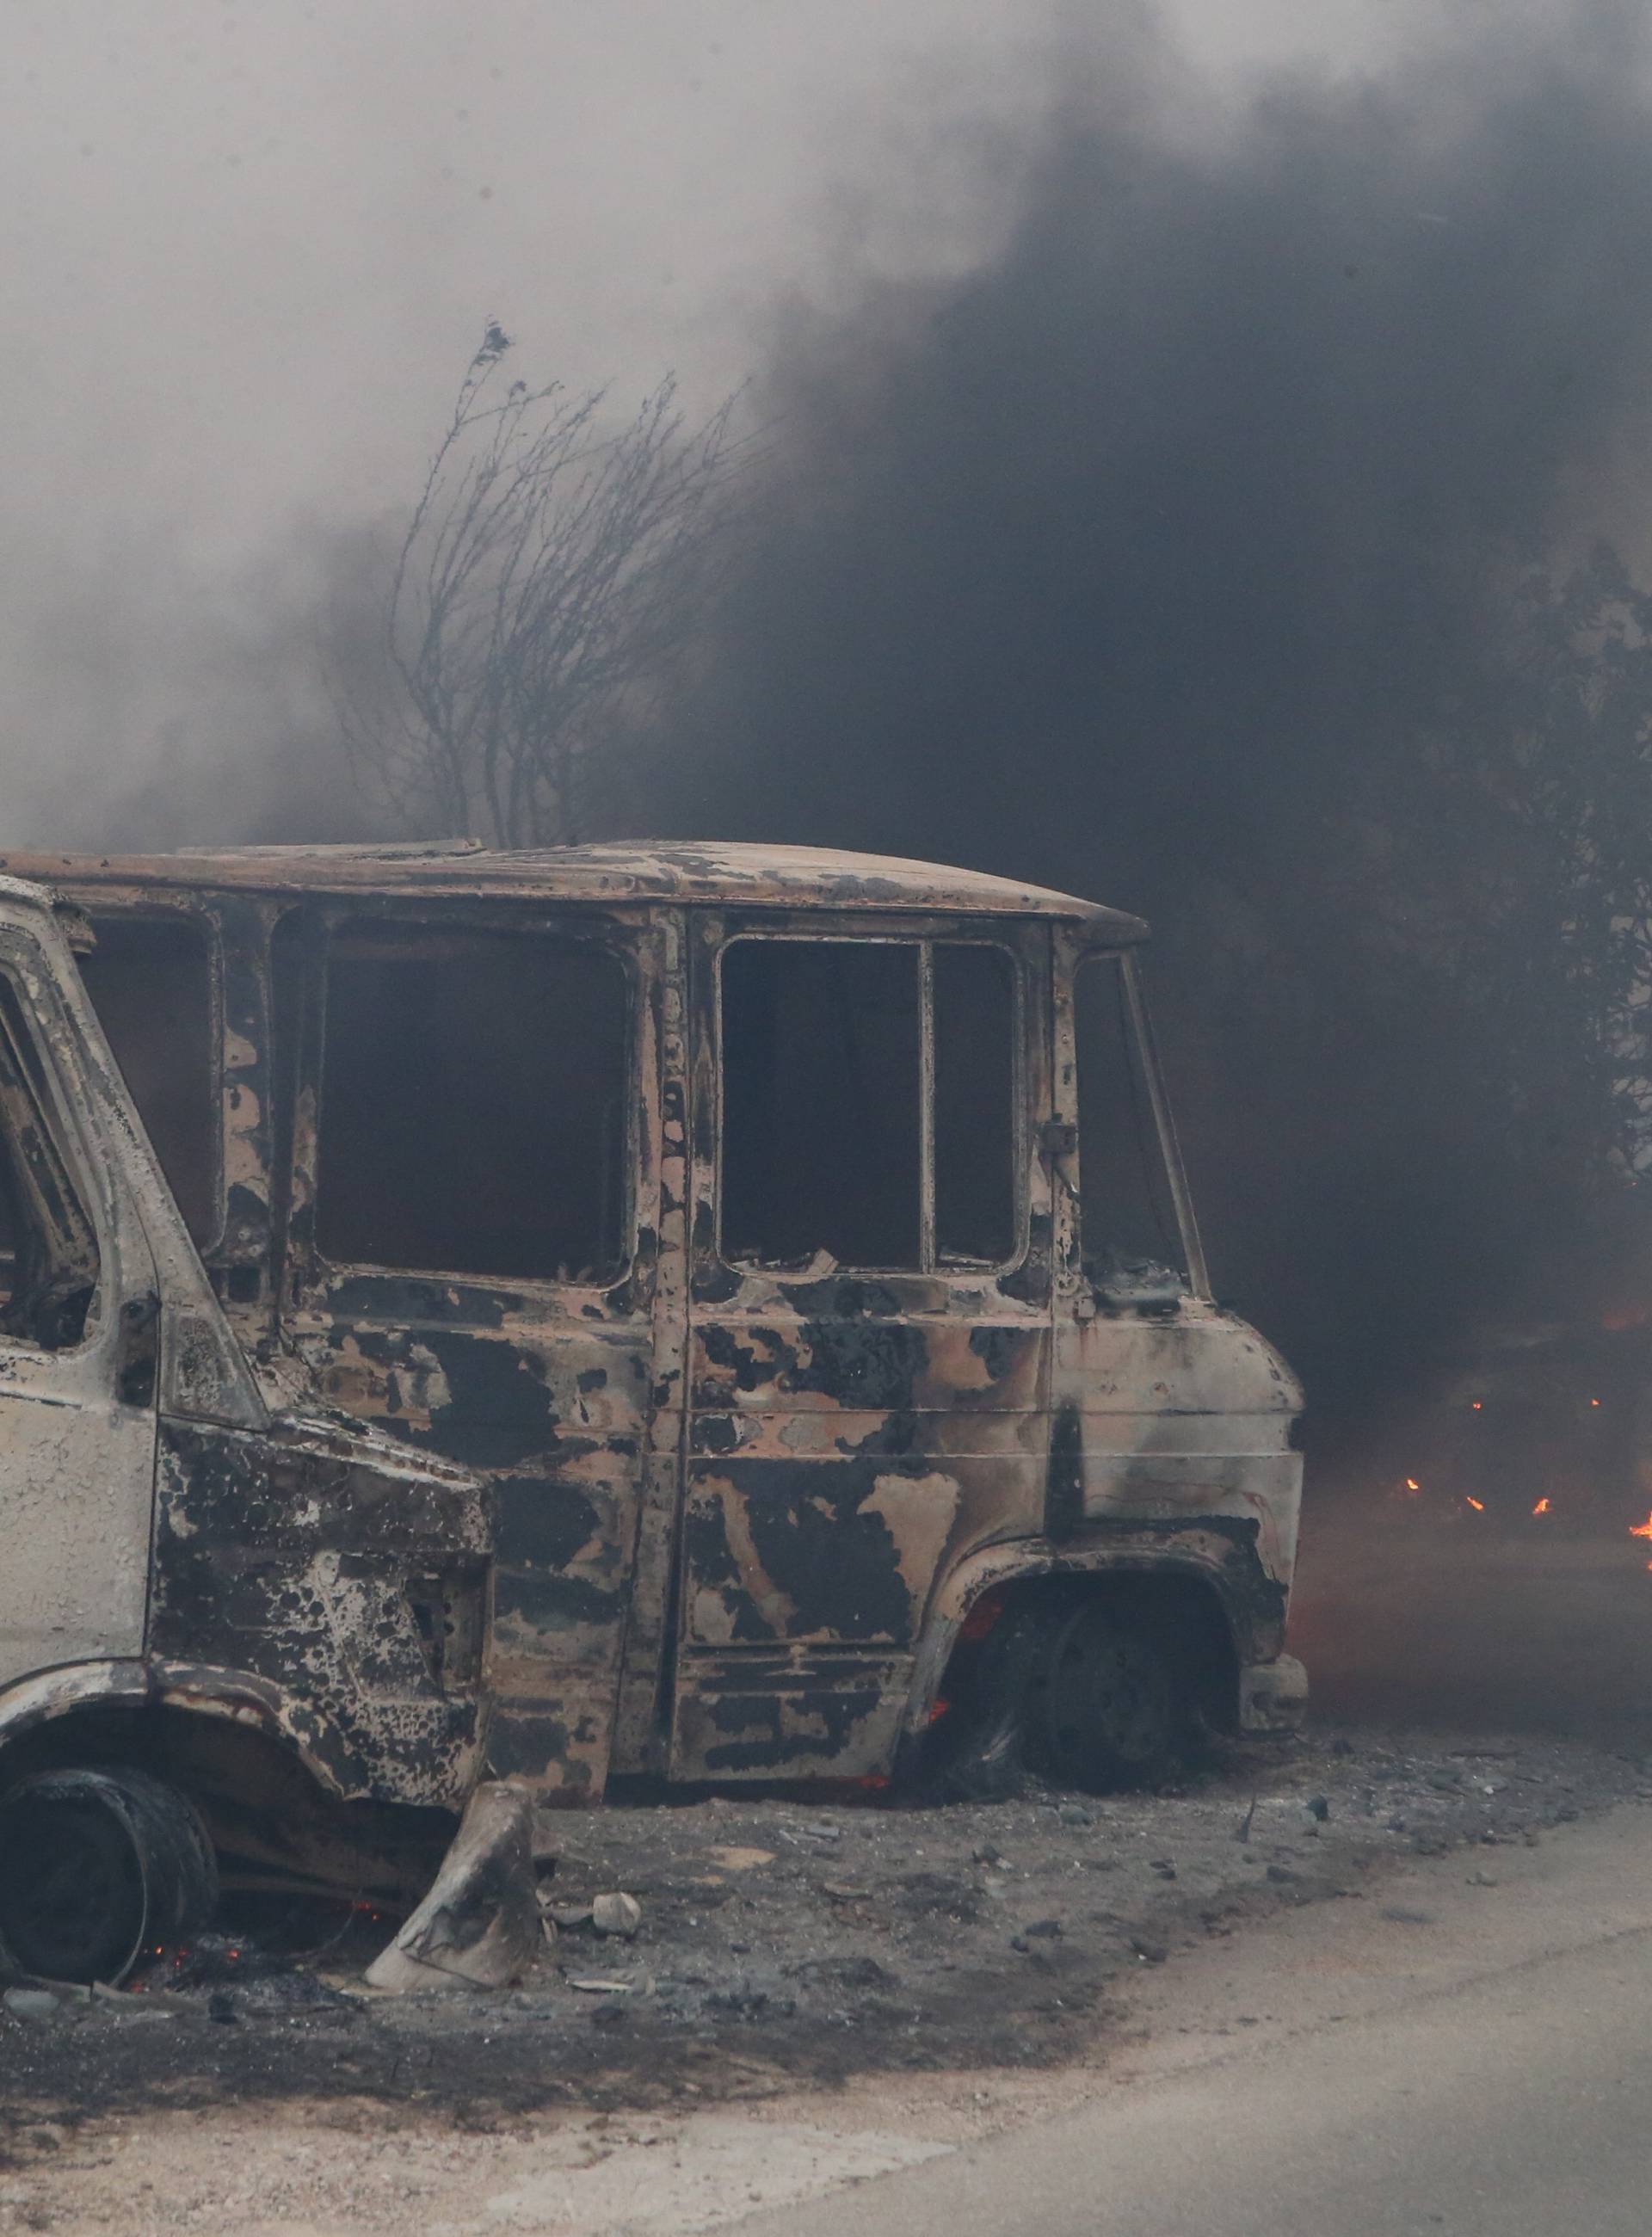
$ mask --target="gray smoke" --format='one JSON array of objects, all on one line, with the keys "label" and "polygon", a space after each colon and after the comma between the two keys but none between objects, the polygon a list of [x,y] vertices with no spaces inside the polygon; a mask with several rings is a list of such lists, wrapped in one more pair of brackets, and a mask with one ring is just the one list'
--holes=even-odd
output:
[{"label": "gray smoke", "polygon": [[[1044,880],[1144,913],[1157,925],[1156,989],[1219,1286],[1288,1347],[1332,1415],[1361,1416],[1436,1367],[1476,1314],[1553,1304],[1596,1248],[1609,1084],[1574,943],[1579,835],[1596,806],[1533,774],[1563,703],[1588,756],[1602,751],[1581,644],[1633,595],[1598,537],[1635,518],[1652,346],[1652,151],[1641,37],[1621,10],[1586,7],[1545,32],[1497,23],[1354,82],[1300,73],[1226,109],[1151,51],[1054,106],[996,248],[961,275],[928,284],[869,281],[847,307],[785,321],[762,394],[771,439],[737,576],[635,822],[677,828],[909,852]],[[1615,686],[1652,700],[1629,646]]]}]

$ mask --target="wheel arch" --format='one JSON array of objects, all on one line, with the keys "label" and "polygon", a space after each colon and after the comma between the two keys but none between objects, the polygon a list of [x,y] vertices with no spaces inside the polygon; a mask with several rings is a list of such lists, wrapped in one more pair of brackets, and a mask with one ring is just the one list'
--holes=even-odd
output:
[{"label": "wheel arch", "polygon": [[[19,1744],[53,1727],[64,1733],[70,1719],[84,1723],[100,1712],[134,1712],[216,1719],[276,1741],[295,1758],[324,1792],[343,1800],[351,1793],[329,1764],[328,1732],[307,1706],[301,1713],[282,1688],[259,1676],[215,1668],[129,1659],[67,1665],[30,1674],[0,1691],[0,1784],[19,1751]],[[37,1752],[66,1759],[67,1751],[48,1748]]]},{"label": "wheel arch", "polygon": [[277,1685],[251,1673],[149,1660],[76,1664],[32,1674],[0,1692],[0,1792],[36,1770],[102,1765],[145,1770],[181,1788],[199,1806],[216,1848],[255,1873],[272,1874],[283,1884],[353,1891],[399,1903],[418,1898],[451,1835],[453,1812],[440,1806],[381,1802],[339,1776],[328,1759],[334,1735],[307,1704],[300,1708]]},{"label": "wheel arch", "polygon": [[902,1727],[902,1745],[909,1749],[921,1740],[932,1719],[947,1671],[970,1620],[997,1599],[1005,1608],[1039,1595],[1069,1606],[1080,1596],[1128,1594],[1134,1606],[1151,1600],[1180,1606],[1208,1661],[1206,1686],[1220,1722],[1236,1725],[1239,1708],[1239,1673],[1246,1659],[1248,1627],[1228,1588],[1224,1558],[1200,1543],[1196,1531],[1186,1537],[1145,1545],[1115,1542],[1085,1545],[1034,1539],[988,1548],[965,1558],[945,1578],[934,1597],[917,1653]]}]

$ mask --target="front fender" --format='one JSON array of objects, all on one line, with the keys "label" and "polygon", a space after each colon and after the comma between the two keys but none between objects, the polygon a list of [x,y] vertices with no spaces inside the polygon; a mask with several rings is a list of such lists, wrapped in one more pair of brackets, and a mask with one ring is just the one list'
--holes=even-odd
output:
[{"label": "front fender", "polygon": [[0,1752],[23,1734],[63,1717],[88,1710],[161,1708],[225,1719],[258,1729],[288,1747],[324,1791],[341,1799],[359,1799],[367,1790],[340,1771],[351,1758],[343,1739],[315,1709],[264,1676],[211,1666],[150,1659],[116,1660],[63,1666],[32,1674],[0,1691]]},{"label": "front fender", "polygon": [[945,1670],[966,1618],[986,1593],[1015,1581],[1055,1576],[1084,1577],[1134,1573],[1191,1577],[1205,1584],[1219,1605],[1240,1667],[1273,1662],[1283,1646],[1286,1592],[1263,1564],[1254,1522],[1225,1514],[1157,1521],[1133,1520],[1058,1541],[1041,1537],[1021,1539],[984,1548],[963,1560],[945,1576],[932,1601],[916,1658],[902,1729],[909,1740],[927,1730]]}]

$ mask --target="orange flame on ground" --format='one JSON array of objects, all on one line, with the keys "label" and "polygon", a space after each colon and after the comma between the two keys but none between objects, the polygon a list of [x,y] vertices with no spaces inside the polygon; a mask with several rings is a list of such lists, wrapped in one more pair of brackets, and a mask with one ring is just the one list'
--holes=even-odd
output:
[{"label": "orange flame on ground", "polygon": [[1545,1496],[1538,1500],[1532,1511],[1535,1515],[1543,1515],[1551,1512],[1551,1503],[1549,1497]]},{"label": "orange flame on ground", "polygon": [[1629,1534],[1640,1539],[1652,1540],[1652,1514],[1649,1514],[1647,1521],[1642,1524],[1631,1527]]},{"label": "orange flame on ground", "polygon": [[1420,1491],[1420,1485],[1417,1480],[1408,1477],[1404,1481],[1405,1488],[1411,1492]]},{"label": "orange flame on ground", "polygon": [[[1484,1512],[1484,1502],[1470,1495],[1465,1495],[1467,1504],[1477,1512]],[[1648,1534],[1652,1535],[1652,1531]]]}]

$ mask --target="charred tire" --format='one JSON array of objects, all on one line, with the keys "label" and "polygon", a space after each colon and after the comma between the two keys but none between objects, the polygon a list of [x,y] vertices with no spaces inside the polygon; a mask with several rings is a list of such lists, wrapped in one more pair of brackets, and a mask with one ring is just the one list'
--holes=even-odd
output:
[{"label": "charred tire", "polygon": [[1160,1634],[1137,1618],[1104,1604],[1090,1602],[1067,1613],[1047,1640],[1028,1727],[1028,1754],[1036,1769],[1053,1785],[1099,1793],[1151,1783],[1173,1768],[1186,1745],[1191,1728],[1191,1707],[1181,1666]]},{"label": "charred tire", "polygon": [[17,1970],[43,1978],[84,1983],[121,1981],[145,1950],[185,1941],[208,1920],[217,1902],[218,1883],[215,1855],[195,1807],[182,1792],[145,1772],[126,1769],[64,1768],[27,1777],[0,1798],[0,1951]]},{"label": "charred tire", "polygon": [[987,1801],[1007,1798],[1019,1792],[1026,1778],[1028,1723],[1042,1671],[1047,1624],[1029,1607],[1005,1613],[981,1640],[961,1653],[947,1674],[949,1708],[930,1733],[924,1767],[932,1791],[942,1799]]}]

